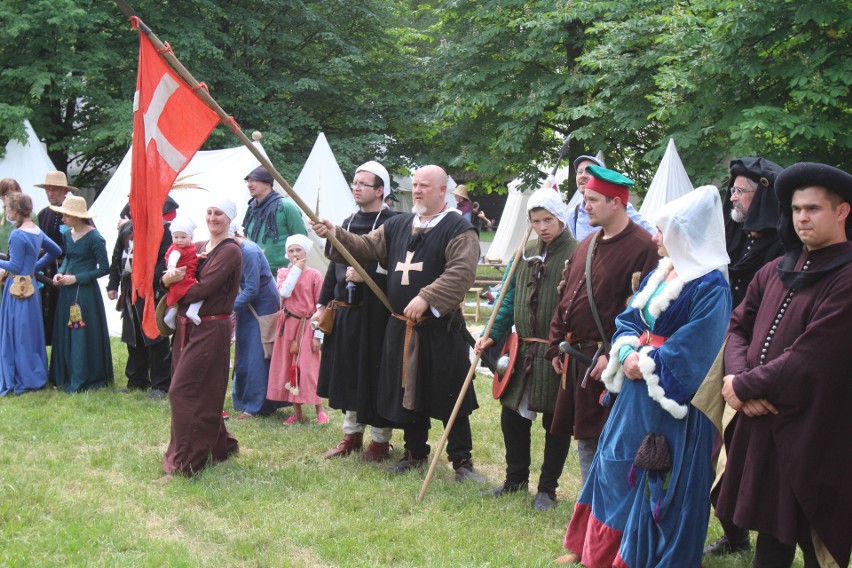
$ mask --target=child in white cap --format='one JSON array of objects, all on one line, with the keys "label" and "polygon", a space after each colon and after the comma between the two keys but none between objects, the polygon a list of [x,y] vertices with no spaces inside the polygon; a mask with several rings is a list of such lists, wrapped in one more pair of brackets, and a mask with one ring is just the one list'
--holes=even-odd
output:
[{"label": "child in white cap", "polygon": [[[185,278],[169,287],[166,301],[168,307],[163,321],[174,330],[178,311],[178,303],[190,287],[197,282],[196,275],[198,260],[197,251],[192,239],[196,225],[192,219],[185,217],[179,217],[170,224],[170,231],[172,235],[172,244],[167,251],[165,257],[167,268],[167,276],[174,276],[178,268],[185,267],[186,271]],[[189,305],[185,316],[198,326],[201,322],[199,311],[204,301],[197,301]]]}]

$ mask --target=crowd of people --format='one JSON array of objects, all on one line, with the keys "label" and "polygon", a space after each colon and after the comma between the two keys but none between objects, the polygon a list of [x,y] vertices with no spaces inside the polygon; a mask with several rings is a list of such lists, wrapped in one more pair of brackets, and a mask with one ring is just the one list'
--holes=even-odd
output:
[{"label": "crowd of people", "polygon": [[[447,206],[447,173],[437,165],[422,166],[413,176],[411,213],[394,213],[389,173],[379,162],[368,161],[356,169],[351,188],[358,209],[338,226],[325,219],[309,224],[316,235],[340,242],[322,251],[331,261],[324,275],[305,263],[313,245],[296,206],[273,189],[274,178],[261,165],[245,177],[252,198],[239,228],[236,203],[223,198],[210,203],[204,216],[210,239],[193,242],[195,220],[181,217],[171,198],[163,205],[163,234],[153,286],[161,337],[149,338],[141,329],[142,299],[132,295],[133,227],[125,210],[111,260],[84,201],[60,172],[52,172],[43,186],[51,204],[33,220],[32,201],[12,180],[0,180],[8,240],[0,318],[0,394],[22,393],[52,385],[71,393],[113,384],[113,367],[98,277],[109,274],[108,296],[123,314],[122,340],[128,348],[126,392],[139,389],[171,402],[171,433],[163,460],[164,482],[176,475],[192,476],[240,451],[223,411],[229,380],[239,421],[270,415],[279,408],[292,405],[285,426],[307,422],[306,404],[319,424],[329,423],[326,406],[343,413],[343,439],[324,454],[329,460],[354,454],[367,463],[391,460],[393,429],[402,430],[403,455],[385,468],[393,475],[423,469],[429,458],[431,419],[447,424],[456,410],[445,450],[458,482],[487,482],[474,465],[470,416],[478,407],[475,391],[462,389],[471,364],[470,350],[486,354],[513,334],[515,346],[499,397],[506,466],[503,483],[480,491],[484,500],[529,494],[533,423],[541,416],[544,454],[532,508],[552,510],[573,436],[582,477],[558,565],[701,567],[703,557],[751,550],[755,530],[754,567],[790,566],[798,545],[806,567],[848,566],[852,549],[852,485],[849,480],[852,387],[841,356],[850,336],[852,269],[852,175],[829,165],[802,162],[785,168],[761,157],[732,159],[726,192],[704,185],[664,205],[652,219],[643,219],[629,202],[634,181],[585,154],[572,162],[583,203],[569,212],[558,192],[544,187],[529,197],[526,216],[534,234],[505,272],[499,308],[489,335],[472,338],[460,307],[475,278],[480,249],[472,202],[464,185],[452,192],[459,208]],[[724,535],[705,547],[712,505]],[[229,353],[234,342],[233,376]]]}]

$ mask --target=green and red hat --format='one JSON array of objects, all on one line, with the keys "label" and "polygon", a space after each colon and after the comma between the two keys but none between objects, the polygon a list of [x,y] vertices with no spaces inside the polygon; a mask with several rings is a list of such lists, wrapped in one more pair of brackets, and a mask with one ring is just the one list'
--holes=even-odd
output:
[{"label": "green and red hat", "polygon": [[630,188],[634,185],[634,181],[616,171],[593,165],[588,165],[585,170],[592,178],[586,185],[587,191],[589,189],[608,197],[614,198],[618,197],[626,205],[628,201]]}]

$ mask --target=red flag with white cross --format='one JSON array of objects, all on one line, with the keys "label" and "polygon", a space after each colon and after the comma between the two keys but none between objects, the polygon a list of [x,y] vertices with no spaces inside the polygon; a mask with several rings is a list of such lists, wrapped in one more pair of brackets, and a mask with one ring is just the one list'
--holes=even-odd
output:
[{"label": "red flag with white cross", "polygon": [[142,327],[145,334],[152,338],[159,336],[154,313],[155,304],[152,286],[157,257],[163,233],[162,206],[179,172],[184,168],[218,123],[220,118],[171,68],[144,33],[140,33],[140,46],[137,85],[133,106],[134,124],[132,148],[130,206],[134,229],[134,253],[132,279],[134,295],[146,299]]}]

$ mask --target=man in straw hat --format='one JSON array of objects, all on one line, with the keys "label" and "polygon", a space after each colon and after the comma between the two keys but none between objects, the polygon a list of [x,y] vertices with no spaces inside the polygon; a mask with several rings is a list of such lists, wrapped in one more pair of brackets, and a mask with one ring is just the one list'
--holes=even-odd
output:
[{"label": "man in straw hat", "polygon": [[[445,201],[448,177],[443,169],[434,164],[417,169],[413,178],[413,212],[394,216],[377,229],[365,235],[354,235],[326,220],[311,225],[321,238],[332,233],[359,261],[377,261],[388,267],[388,297],[395,313],[387,322],[378,389],[378,412],[383,418],[399,424],[404,430],[405,450],[402,459],[388,470],[394,474],[424,467],[429,455],[428,433],[431,418],[448,421],[470,366],[469,350],[462,334],[463,319],[459,306],[473,282],[480,252],[478,238],[472,225],[448,207]],[[472,458],[472,442],[469,414],[478,407],[474,390],[468,389],[448,438],[447,453],[455,471],[456,481],[484,481],[483,477],[474,470]],[[342,257],[335,252],[328,255],[332,260],[343,261]]]},{"label": "man in straw hat", "polygon": [[800,162],[780,172],[774,184],[781,211],[779,235],[785,249],[784,256],[764,266],[753,279],[741,304],[733,311],[724,356],[723,398],[738,413],[726,430],[727,465],[716,504],[716,515],[742,528],[758,531],[753,566],[791,566],[797,543],[802,548],[805,566],[848,566],[852,544],[852,485],[849,472],[852,453],[852,383],[845,354],[852,351],[852,335],[848,332],[852,314],[852,223],[848,220],[852,203],[852,174],[824,164]]},{"label": "man in straw hat", "polygon": [[[557,435],[570,435],[576,437],[582,480],[586,479],[604,425],[609,415],[609,408],[601,405],[599,401],[605,389],[600,379],[607,362],[608,342],[615,331],[615,317],[625,308],[627,300],[633,291],[631,282],[635,272],[644,277],[656,266],[659,259],[657,248],[648,232],[630,219],[626,208],[633,181],[618,172],[587,163],[584,170],[590,177],[585,189],[585,212],[594,231],[583,240],[567,264],[560,287],[560,298],[550,325],[549,347],[545,356],[551,360],[554,370],[562,376],[550,431]],[[592,362],[591,368],[574,355],[559,353],[562,341]],[[587,271],[591,276],[587,283]]]},{"label": "man in straw hat", "polygon": [[[65,252],[63,234],[67,229],[62,220],[62,214],[52,210],[50,206],[60,207],[69,193],[78,189],[68,184],[65,172],[58,171],[49,171],[46,175],[46,180],[44,184],[36,184],[35,187],[43,188],[48,198],[49,206],[41,210],[38,214],[39,227],[62,249],[62,254],[44,269],[44,275],[52,279],[64,259]],[[58,294],[55,288],[45,285],[41,290],[45,337],[46,345],[52,345],[53,322]]]}]

